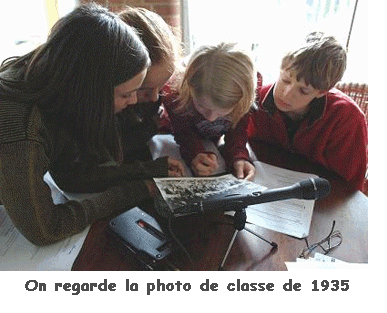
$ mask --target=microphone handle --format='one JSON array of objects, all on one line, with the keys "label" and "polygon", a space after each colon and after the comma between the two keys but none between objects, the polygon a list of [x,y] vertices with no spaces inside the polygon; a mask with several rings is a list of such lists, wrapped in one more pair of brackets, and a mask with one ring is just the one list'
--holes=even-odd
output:
[{"label": "microphone handle", "polygon": [[258,192],[257,196],[253,196],[246,199],[249,205],[259,204],[263,203],[272,202],[291,199],[303,199],[303,191],[299,183],[298,183],[291,186],[267,190],[266,191]]},{"label": "microphone handle", "polygon": [[302,199],[303,197],[302,189],[298,183],[292,186],[274,189],[260,192],[256,192],[255,194],[245,195],[236,194],[227,196],[222,199],[216,200],[202,201],[198,203],[193,205],[198,212],[223,211],[228,211],[235,210],[235,208],[245,208],[252,205],[271,202],[291,199],[292,198]]}]

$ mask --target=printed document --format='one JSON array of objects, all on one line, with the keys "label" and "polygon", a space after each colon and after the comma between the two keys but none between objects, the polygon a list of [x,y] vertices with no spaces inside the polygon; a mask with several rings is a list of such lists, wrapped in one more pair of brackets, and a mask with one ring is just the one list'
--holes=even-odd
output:
[{"label": "printed document", "polygon": [[[299,238],[308,237],[313,211],[315,200],[292,199],[260,204],[251,206],[246,209],[247,215],[247,221],[256,225],[293,236]],[[300,181],[310,178],[318,178],[314,174],[298,172],[277,167],[257,161],[254,164],[256,168],[256,175],[254,182],[265,188],[271,189],[290,186]]]},{"label": "printed document", "polygon": [[[315,200],[292,199],[280,201],[249,206],[246,210],[247,214],[247,222],[269,229],[299,238],[308,237]],[[255,160],[256,174],[254,181],[257,185],[255,190],[271,189],[290,186],[303,180],[310,178],[318,178],[314,174],[298,172],[269,165]],[[183,161],[180,155],[179,147],[174,140],[172,135],[155,135],[150,142],[150,149],[154,159],[163,156],[170,156],[176,159]],[[211,178],[195,178],[194,185],[198,186],[198,182],[202,179],[202,183],[206,183],[213,184],[219,181],[219,177],[211,177]],[[210,150],[216,153],[221,165],[216,174],[220,174],[225,171],[224,161],[218,150]],[[189,179],[178,179],[180,187],[189,183]],[[175,179],[166,179],[158,180],[160,186],[161,182],[166,183]],[[249,150],[253,160],[257,159],[251,150]],[[191,177],[192,175],[187,166],[187,172]],[[173,198],[169,196],[169,201]],[[206,195],[210,195],[207,191]]]},{"label": "printed document", "polygon": [[16,228],[9,217],[3,205],[0,205],[0,270],[71,270],[72,265],[80,250],[83,244],[88,228],[81,233],[77,234],[58,243],[47,246],[40,247],[33,244],[26,239]]}]

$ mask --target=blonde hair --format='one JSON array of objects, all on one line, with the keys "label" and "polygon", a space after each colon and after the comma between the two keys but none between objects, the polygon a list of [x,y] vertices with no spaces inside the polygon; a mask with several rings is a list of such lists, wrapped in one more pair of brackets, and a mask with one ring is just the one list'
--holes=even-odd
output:
[{"label": "blonde hair", "polygon": [[148,50],[152,65],[167,63],[171,72],[175,71],[181,56],[182,50],[181,52],[180,43],[175,35],[176,31],[164,21],[161,16],[144,8],[127,6],[127,7],[117,15],[127,24],[136,30],[140,38]]},{"label": "blonde hair", "polygon": [[346,68],[346,52],[343,46],[332,36],[327,36],[321,32],[313,32],[306,37],[305,42],[302,46],[289,52],[282,58],[281,69],[286,70],[295,70],[297,73],[297,81],[304,79],[305,83],[318,90],[328,91],[335,86],[337,82],[341,80]]},{"label": "blonde hair", "polygon": [[209,97],[216,106],[223,109],[233,109],[230,115],[233,127],[235,127],[241,117],[249,111],[254,102],[255,94],[256,78],[254,65],[249,55],[245,52],[236,48],[236,44],[228,43],[222,43],[215,46],[203,46],[194,52],[189,61],[180,86],[179,95],[180,105],[178,109],[179,112],[190,113],[194,111],[192,100],[193,94],[200,97],[205,96]]}]

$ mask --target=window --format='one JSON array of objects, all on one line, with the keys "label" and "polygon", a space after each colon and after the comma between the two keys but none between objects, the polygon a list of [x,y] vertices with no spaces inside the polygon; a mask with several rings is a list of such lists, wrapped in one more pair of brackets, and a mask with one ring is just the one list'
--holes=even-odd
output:
[{"label": "window", "polygon": [[[231,5],[221,0],[183,0],[183,24],[185,43],[190,52],[204,44],[215,44],[221,41],[237,42],[246,49],[251,51],[256,62],[258,70],[262,73],[265,83],[273,82],[277,79],[280,61],[287,47],[304,38],[309,32],[319,30],[333,35],[346,46],[349,38],[348,53],[348,65],[343,81],[352,81],[366,84],[368,80],[367,47],[368,22],[367,1],[343,0],[238,0]],[[354,11],[356,12],[352,29],[351,27]]]},{"label": "window", "polygon": [[76,6],[77,0],[19,0],[17,1],[3,1],[0,5],[0,25],[1,33],[0,38],[1,42],[0,57],[0,62],[11,56],[22,55],[32,50],[45,41],[48,33],[53,24],[57,21],[58,18],[66,14]]}]

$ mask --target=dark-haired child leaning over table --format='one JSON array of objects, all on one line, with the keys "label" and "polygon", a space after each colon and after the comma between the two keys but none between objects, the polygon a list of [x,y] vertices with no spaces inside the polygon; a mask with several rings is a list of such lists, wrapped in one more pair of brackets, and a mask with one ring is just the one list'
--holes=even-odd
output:
[{"label": "dark-haired child leaning over table", "polygon": [[[135,31],[115,14],[96,4],[89,4],[76,8],[58,21],[53,27],[45,43],[24,56],[11,58],[0,65],[0,197],[9,216],[15,226],[28,240],[37,245],[46,245],[54,243],[80,232],[97,220],[119,214],[152,198],[150,180],[154,177],[164,177],[176,170],[179,174],[180,162],[169,163],[169,158],[163,158],[153,161],[136,161],[132,163],[124,163],[121,135],[116,115],[137,102],[137,91],[142,87],[151,65],[149,52]],[[48,172],[63,191],[81,193],[101,193],[94,198],[81,201],[69,201],[58,204],[54,203],[49,186],[45,183],[44,176]]]},{"label": "dark-haired child leaning over table", "polygon": [[354,188],[362,190],[367,169],[367,151],[368,141],[367,122],[364,114],[354,101],[334,87],[344,74],[346,67],[346,51],[334,37],[327,36],[319,31],[308,35],[304,44],[294,50],[287,53],[282,60],[279,77],[276,83],[259,88],[258,109],[253,112],[248,129],[248,138],[253,150],[259,151],[261,143],[277,146],[293,153],[304,156],[309,160],[323,166],[341,176]]}]

